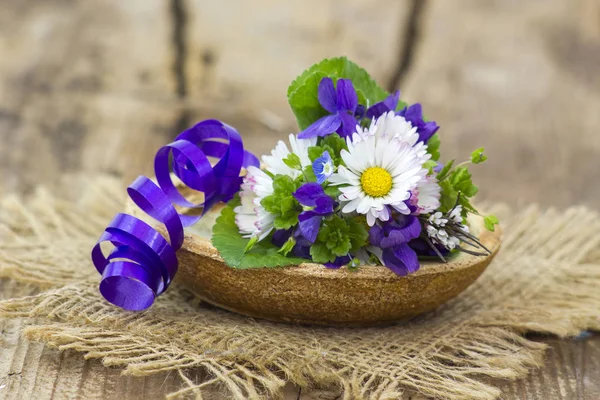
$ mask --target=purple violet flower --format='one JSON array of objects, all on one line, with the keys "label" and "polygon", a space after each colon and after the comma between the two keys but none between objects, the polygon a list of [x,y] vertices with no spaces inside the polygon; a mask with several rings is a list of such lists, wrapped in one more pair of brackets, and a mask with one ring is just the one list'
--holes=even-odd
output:
[{"label": "purple violet flower", "polygon": [[337,92],[334,86],[332,79],[328,77],[325,77],[319,82],[318,93],[319,104],[331,114],[321,118],[312,124],[298,135],[298,138],[305,139],[317,136],[321,137],[336,132],[343,137],[351,135],[356,130],[357,120],[355,116],[357,110],[364,113],[364,108],[359,108],[357,95],[351,81],[347,79],[338,79],[337,84]]},{"label": "purple violet flower", "polygon": [[382,101],[377,103],[370,107],[368,109],[366,113],[367,118],[373,119],[377,119],[382,115],[390,111],[395,111],[399,100],[400,95],[400,91],[395,91],[397,92],[391,94],[387,98]]},{"label": "purple violet flower", "polygon": [[[403,117],[412,124],[412,126],[417,128],[417,132],[419,135],[419,142],[423,142],[426,144],[431,137],[436,133],[439,127],[435,121],[425,122],[423,119],[421,103],[416,103],[403,109],[395,114]],[[376,119],[387,112],[394,111],[396,110],[401,92],[397,91],[390,95],[384,100],[369,107],[366,114],[367,118]]]},{"label": "purple violet flower", "polygon": [[389,221],[380,226],[376,225],[371,228],[369,232],[369,240],[371,245],[378,247],[382,249],[382,263],[398,275],[403,276],[416,271],[420,266],[415,251],[407,243],[420,236],[422,227],[417,217],[410,215],[402,215],[393,220]]},{"label": "purple violet flower", "polygon": [[334,172],[334,166],[333,161],[328,151],[324,151],[322,155],[313,162],[312,167],[314,172],[317,179],[317,183],[320,184],[324,183]]},{"label": "purple violet flower", "polygon": [[[425,240],[421,238],[417,238],[409,242],[409,246],[415,251],[418,256],[438,257],[438,255]],[[435,243],[437,244],[433,244],[437,249],[443,256],[450,254],[450,250],[448,250],[445,246]]]},{"label": "purple violet flower", "polygon": [[293,195],[303,206],[310,207],[315,207],[311,210],[302,212],[299,216],[299,230],[303,237],[311,243],[315,242],[319,231],[322,218],[333,213],[334,205],[333,199],[325,194],[323,189],[318,183],[310,182],[302,185]]},{"label": "purple violet flower", "polygon": [[299,230],[288,229],[286,230],[281,229],[274,231],[271,242],[278,247],[282,247],[288,240],[292,235],[296,241],[296,243],[291,252],[297,257],[311,259],[310,253],[310,249],[311,243],[303,237]]},{"label": "purple violet flower", "polygon": [[403,116],[407,121],[411,122],[412,126],[417,128],[417,132],[419,135],[419,142],[421,141],[426,144],[429,140],[437,131],[439,127],[435,121],[424,122],[422,114],[422,108],[420,103],[417,103],[407,107],[397,113],[397,115]]},{"label": "purple violet flower", "polygon": [[325,263],[325,267],[333,269],[338,269],[344,265],[348,264],[352,259],[352,257],[348,255],[345,256],[337,257],[336,258],[333,262]]}]

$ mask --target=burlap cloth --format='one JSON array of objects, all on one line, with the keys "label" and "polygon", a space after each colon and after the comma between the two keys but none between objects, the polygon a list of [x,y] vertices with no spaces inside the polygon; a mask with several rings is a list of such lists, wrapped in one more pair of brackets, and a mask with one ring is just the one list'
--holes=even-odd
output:
[{"label": "burlap cloth", "polygon": [[[0,275],[45,288],[38,296],[8,300],[0,303],[0,315],[7,318],[25,318],[29,321],[22,333],[25,338],[84,353],[86,357],[100,358],[106,366],[124,367],[124,374],[146,375],[169,370],[177,370],[189,386],[170,395],[174,397],[201,397],[205,387],[221,384],[224,398],[247,399],[278,397],[287,380],[304,387],[337,385],[343,392],[343,399],[395,399],[414,391],[430,397],[450,399],[492,399],[499,396],[499,390],[488,383],[490,378],[519,378],[541,362],[546,345],[528,340],[521,335],[529,331],[549,333],[563,337],[578,334],[582,329],[600,329],[600,218],[596,212],[579,207],[562,210],[539,210],[536,206],[514,211],[502,206],[488,206],[500,217],[506,233],[502,252],[479,280],[463,294],[438,310],[404,324],[385,328],[345,329],[303,327],[257,321],[200,304],[184,290],[174,286],[145,313],[125,312],[106,303],[96,290],[99,278],[89,259],[90,248],[114,213],[122,208],[125,193],[122,184],[109,177],[88,178],[86,190],[73,190],[73,182],[67,185],[79,198],[75,201],[64,200],[41,188],[25,199],[14,196],[4,197],[0,205]],[[199,385],[186,377],[186,371],[192,368],[204,369],[207,379]]]}]

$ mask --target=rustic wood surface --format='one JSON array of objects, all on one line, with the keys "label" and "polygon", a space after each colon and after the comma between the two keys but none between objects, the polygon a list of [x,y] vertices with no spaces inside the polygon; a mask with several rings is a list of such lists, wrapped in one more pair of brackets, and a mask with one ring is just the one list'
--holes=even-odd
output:
[{"label": "rustic wood surface", "polygon": [[[150,173],[155,150],[192,122],[213,116],[238,127],[250,149],[262,154],[295,128],[285,101],[285,87],[303,68],[324,57],[345,54],[367,68],[389,88],[402,88],[403,99],[422,101],[427,114],[442,126],[443,149],[450,156],[465,157],[471,147],[486,145],[491,159],[475,171],[482,197],[515,205],[533,202],[560,207],[576,203],[600,209],[600,136],[596,133],[600,123],[600,2],[596,0],[495,1],[351,0],[255,1],[130,0],[126,1],[0,0],[0,184],[1,190],[26,192],[40,182],[53,184],[63,174],[77,171],[114,173],[128,180],[141,173]],[[182,384],[173,373],[144,378],[122,377],[119,370],[103,368],[97,360],[84,360],[78,353],[62,352],[18,340],[19,321],[0,321],[0,399],[120,398],[125,399],[159,398]],[[575,340],[538,337],[551,346],[544,368],[517,382],[499,382],[507,399],[600,399],[600,337],[593,335]],[[321,392],[301,393],[291,385],[286,392],[288,399],[333,399],[339,394]],[[0,299],[30,293],[31,289],[0,280]]]}]

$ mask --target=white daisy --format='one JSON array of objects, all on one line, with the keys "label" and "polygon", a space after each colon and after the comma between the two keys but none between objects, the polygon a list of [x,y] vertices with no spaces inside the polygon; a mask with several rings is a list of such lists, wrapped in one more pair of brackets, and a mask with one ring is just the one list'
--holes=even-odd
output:
[{"label": "white daisy", "polygon": [[235,207],[234,212],[236,213],[235,220],[241,234],[246,238],[257,237],[259,241],[265,238],[272,230],[275,216],[264,209],[260,203],[263,198],[273,193],[273,182],[271,177],[257,167],[250,166],[241,186],[240,196],[241,202],[240,206]]},{"label": "white daisy", "polygon": [[[290,152],[287,145],[283,141],[279,141],[274,149],[272,150],[271,155],[266,155],[262,156],[262,160],[265,165],[265,169],[275,175],[279,174],[283,175],[287,175],[295,179],[303,173],[299,170],[293,169],[286,165],[283,160],[289,156]],[[291,152],[297,155],[300,159],[301,164],[303,168],[311,164],[308,154],[308,147],[315,146],[318,138],[316,137],[308,139],[300,139],[290,133],[289,138]]]},{"label": "white daisy", "polygon": [[415,214],[428,214],[440,207],[440,193],[441,189],[434,175],[429,175],[422,178],[418,183],[415,189],[411,191],[411,196],[409,202],[411,205],[417,208]]},{"label": "white daisy", "polygon": [[[355,134],[352,140],[348,140],[348,151],[342,150],[341,156],[346,166],[340,166],[337,172],[332,175],[329,180],[331,184],[342,185],[339,199],[344,205],[341,212],[365,214],[369,225],[373,226],[377,219],[387,221],[390,217],[390,207],[403,214],[409,214],[410,210],[404,201],[409,199],[411,192],[422,178],[426,176],[427,170],[423,168],[423,163],[430,157],[426,152],[426,146],[412,147],[412,130],[398,132],[396,129],[408,129],[407,125],[388,114],[383,114],[368,131]],[[380,120],[383,127],[378,127]]]},{"label": "white daisy", "polygon": [[[357,134],[360,139],[365,139],[370,136],[374,136],[378,138],[385,137],[394,137],[406,142],[412,146],[415,146],[419,138],[416,127],[413,127],[412,124],[403,117],[397,115],[391,111],[380,116],[377,120],[373,120],[368,128],[360,129],[360,126]],[[421,142],[417,150],[426,152],[426,146]],[[352,140],[356,142],[354,136]]]}]

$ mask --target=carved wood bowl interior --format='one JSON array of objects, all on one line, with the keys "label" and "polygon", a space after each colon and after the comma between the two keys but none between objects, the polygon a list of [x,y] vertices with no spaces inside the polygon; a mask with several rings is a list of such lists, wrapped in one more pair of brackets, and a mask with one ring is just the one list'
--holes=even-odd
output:
[{"label": "carved wood bowl interior", "polygon": [[[210,211],[197,225],[186,229],[185,241],[178,253],[179,268],[174,282],[185,286],[205,301],[218,307],[248,316],[281,322],[338,326],[363,326],[385,324],[413,317],[435,309],[462,292],[476,280],[490,263],[499,250],[502,240],[502,233],[499,227],[492,233],[483,228],[483,218],[475,216],[469,219],[470,230],[491,251],[492,255],[479,257],[461,253],[444,263],[435,261],[421,261],[421,268],[411,275],[400,277],[384,266],[360,266],[357,271],[350,271],[346,268],[329,269],[319,264],[309,263],[293,266],[273,268],[235,269],[226,265],[210,241],[212,227],[221,210],[221,205]],[[129,200],[126,211],[149,222],[151,221]],[[179,191],[194,201],[201,201],[201,196],[182,186]]]}]

